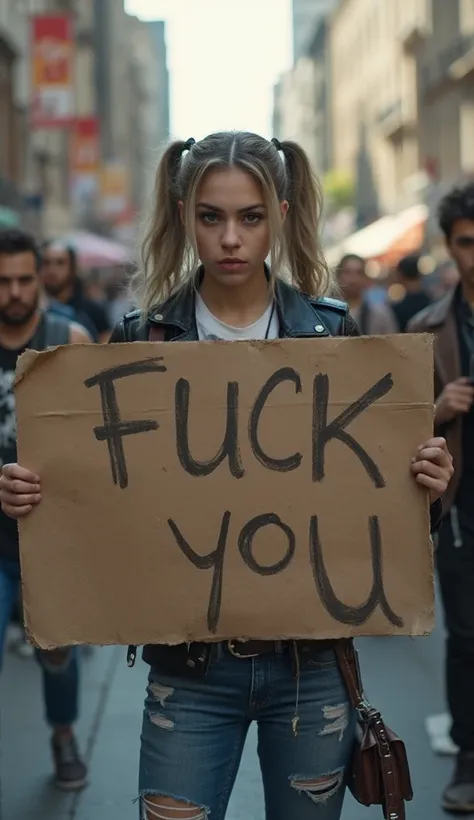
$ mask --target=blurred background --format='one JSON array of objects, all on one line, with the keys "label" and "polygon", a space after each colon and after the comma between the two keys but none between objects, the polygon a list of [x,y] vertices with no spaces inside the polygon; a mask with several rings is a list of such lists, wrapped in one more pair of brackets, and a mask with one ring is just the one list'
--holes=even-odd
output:
[{"label": "blurred background", "polygon": [[152,189],[154,167],[169,137],[200,137],[217,128],[244,128],[282,139],[297,139],[306,149],[325,190],[323,239],[329,261],[335,265],[345,252],[357,253],[368,261],[368,274],[383,281],[401,256],[415,250],[423,253],[421,267],[432,283],[445,254],[435,217],[438,200],[455,183],[471,178],[474,170],[474,0],[230,0],[0,0],[0,224],[21,223],[42,238],[69,236],[82,251],[82,268],[99,268],[135,259],[139,226]]}]

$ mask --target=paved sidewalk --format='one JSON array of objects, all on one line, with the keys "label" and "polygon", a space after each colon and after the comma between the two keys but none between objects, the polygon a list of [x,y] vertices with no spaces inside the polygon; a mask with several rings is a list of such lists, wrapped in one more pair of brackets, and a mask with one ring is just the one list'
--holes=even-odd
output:
[{"label": "paved sidewalk", "polygon": [[[0,703],[2,707],[1,746],[1,779],[3,795],[1,820],[138,820],[138,808],[132,804],[136,796],[138,744],[147,669],[141,662],[131,671],[125,664],[125,650],[121,648],[95,649],[91,656],[83,658],[83,679],[82,718],[79,729],[82,748],[86,750],[91,768],[90,787],[76,797],[59,793],[50,784],[51,769],[47,730],[41,718],[40,677],[35,662],[7,655],[5,668],[0,679]],[[362,642],[362,661],[369,695],[384,713],[386,719],[407,743],[417,799],[408,807],[407,820],[446,820],[439,806],[439,795],[451,771],[452,759],[432,755],[424,725],[426,717],[443,711],[442,680],[442,637],[439,631],[429,639],[367,639]],[[263,800],[256,751],[256,736],[252,729],[226,820],[263,820]],[[345,805],[343,820],[382,820],[380,809],[369,810],[357,805],[349,796]]]}]

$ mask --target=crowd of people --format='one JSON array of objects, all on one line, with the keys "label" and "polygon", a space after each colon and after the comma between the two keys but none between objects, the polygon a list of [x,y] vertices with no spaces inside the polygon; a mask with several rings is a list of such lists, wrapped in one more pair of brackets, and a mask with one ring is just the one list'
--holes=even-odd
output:
[{"label": "crowd of people", "polygon": [[[116,308],[129,306],[128,296],[115,292],[112,305],[89,298],[79,275],[74,249],[53,241],[40,248],[28,233],[11,229],[0,232],[0,497],[0,662],[4,651],[7,628],[19,594],[20,572],[17,519],[30,513],[42,498],[41,478],[17,462],[13,385],[17,356],[27,348],[40,349],[59,344],[119,342],[153,338],[152,330],[164,341],[217,339],[273,339],[282,336],[309,336],[322,325],[330,336],[429,331],[435,333],[436,437],[421,443],[411,465],[413,478],[429,492],[447,631],[447,695],[453,722],[452,737],[459,749],[455,773],[442,798],[447,811],[474,812],[474,525],[472,517],[474,406],[474,185],[454,190],[443,200],[439,218],[450,256],[456,267],[456,279],[441,300],[427,292],[416,253],[399,261],[395,275],[405,294],[397,303],[371,300],[365,260],[350,254],[340,261],[335,280],[325,266],[318,242],[318,200],[307,158],[298,145],[237,132],[171,144],[161,159],[157,177],[156,201],[145,246],[145,265],[133,303],[141,308],[119,318]],[[356,723],[337,664],[334,642],[235,641],[227,643],[145,647],[142,655],[151,668],[143,722],[139,789],[142,818],[212,818],[223,820],[250,721],[259,722],[261,759],[267,815],[271,820],[339,820]],[[35,652],[43,673],[45,710],[51,734],[56,785],[65,790],[83,789],[89,776],[73,732],[77,720],[80,665],[77,648]],[[345,729],[332,734],[321,726],[322,703],[345,704]],[[285,727],[294,721],[294,674],[300,695],[299,732],[293,736]],[[291,270],[291,285],[280,276],[283,247]],[[163,732],[155,715],[162,714],[176,726],[174,732]],[[249,703],[256,667],[260,670],[261,689]],[[196,250],[186,276],[180,271],[190,248]],[[338,291],[350,307],[324,296]],[[442,514],[440,498],[448,488]]]}]

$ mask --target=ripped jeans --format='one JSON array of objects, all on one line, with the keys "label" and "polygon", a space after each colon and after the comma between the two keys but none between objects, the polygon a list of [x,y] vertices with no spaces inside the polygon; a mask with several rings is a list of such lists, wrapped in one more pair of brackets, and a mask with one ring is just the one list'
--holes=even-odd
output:
[{"label": "ripped jeans", "polygon": [[[70,648],[63,663],[56,665],[49,661],[50,656],[48,652],[37,650],[36,657],[42,669],[44,706],[46,720],[52,728],[70,726],[77,720],[78,712],[79,671],[77,648]],[[17,598],[20,586],[20,563],[0,558],[0,670],[2,665],[6,632],[8,627],[13,607]]]},{"label": "ripped jeans", "polygon": [[[162,674],[158,668],[151,669],[142,729],[140,767],[140,820],[184,816],[199,820],[223,820],[238,770],[249,725],[254,720],[258,725],[258,751],[264,787],[267,820],[340,820],[346,783],[346,774],[354,742],[356,719],[332,649],[324,649],[310,667],[302,667],[298,681],[293,674],[288,650],[242,659],[236,658],[222,645],[217,645],[207,676],[200,679]],[[156,802],[157,797],[169,797],[196,808],[195,814],[183,814],[183,808],[162,810]]]}]

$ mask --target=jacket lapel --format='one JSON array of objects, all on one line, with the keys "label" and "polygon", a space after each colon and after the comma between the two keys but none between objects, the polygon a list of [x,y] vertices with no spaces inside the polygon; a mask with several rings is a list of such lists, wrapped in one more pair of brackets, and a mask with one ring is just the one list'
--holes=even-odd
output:
[{"label": "jacket lapel", "polygon": [[455,298],[457,291],[453,290],[442,299],[432,309],[426,322],[426,330],[435,332],[434,351],[435,367],[437,375],[442,385],[444,385],[457,379],[462,375],[455,307]]}]

